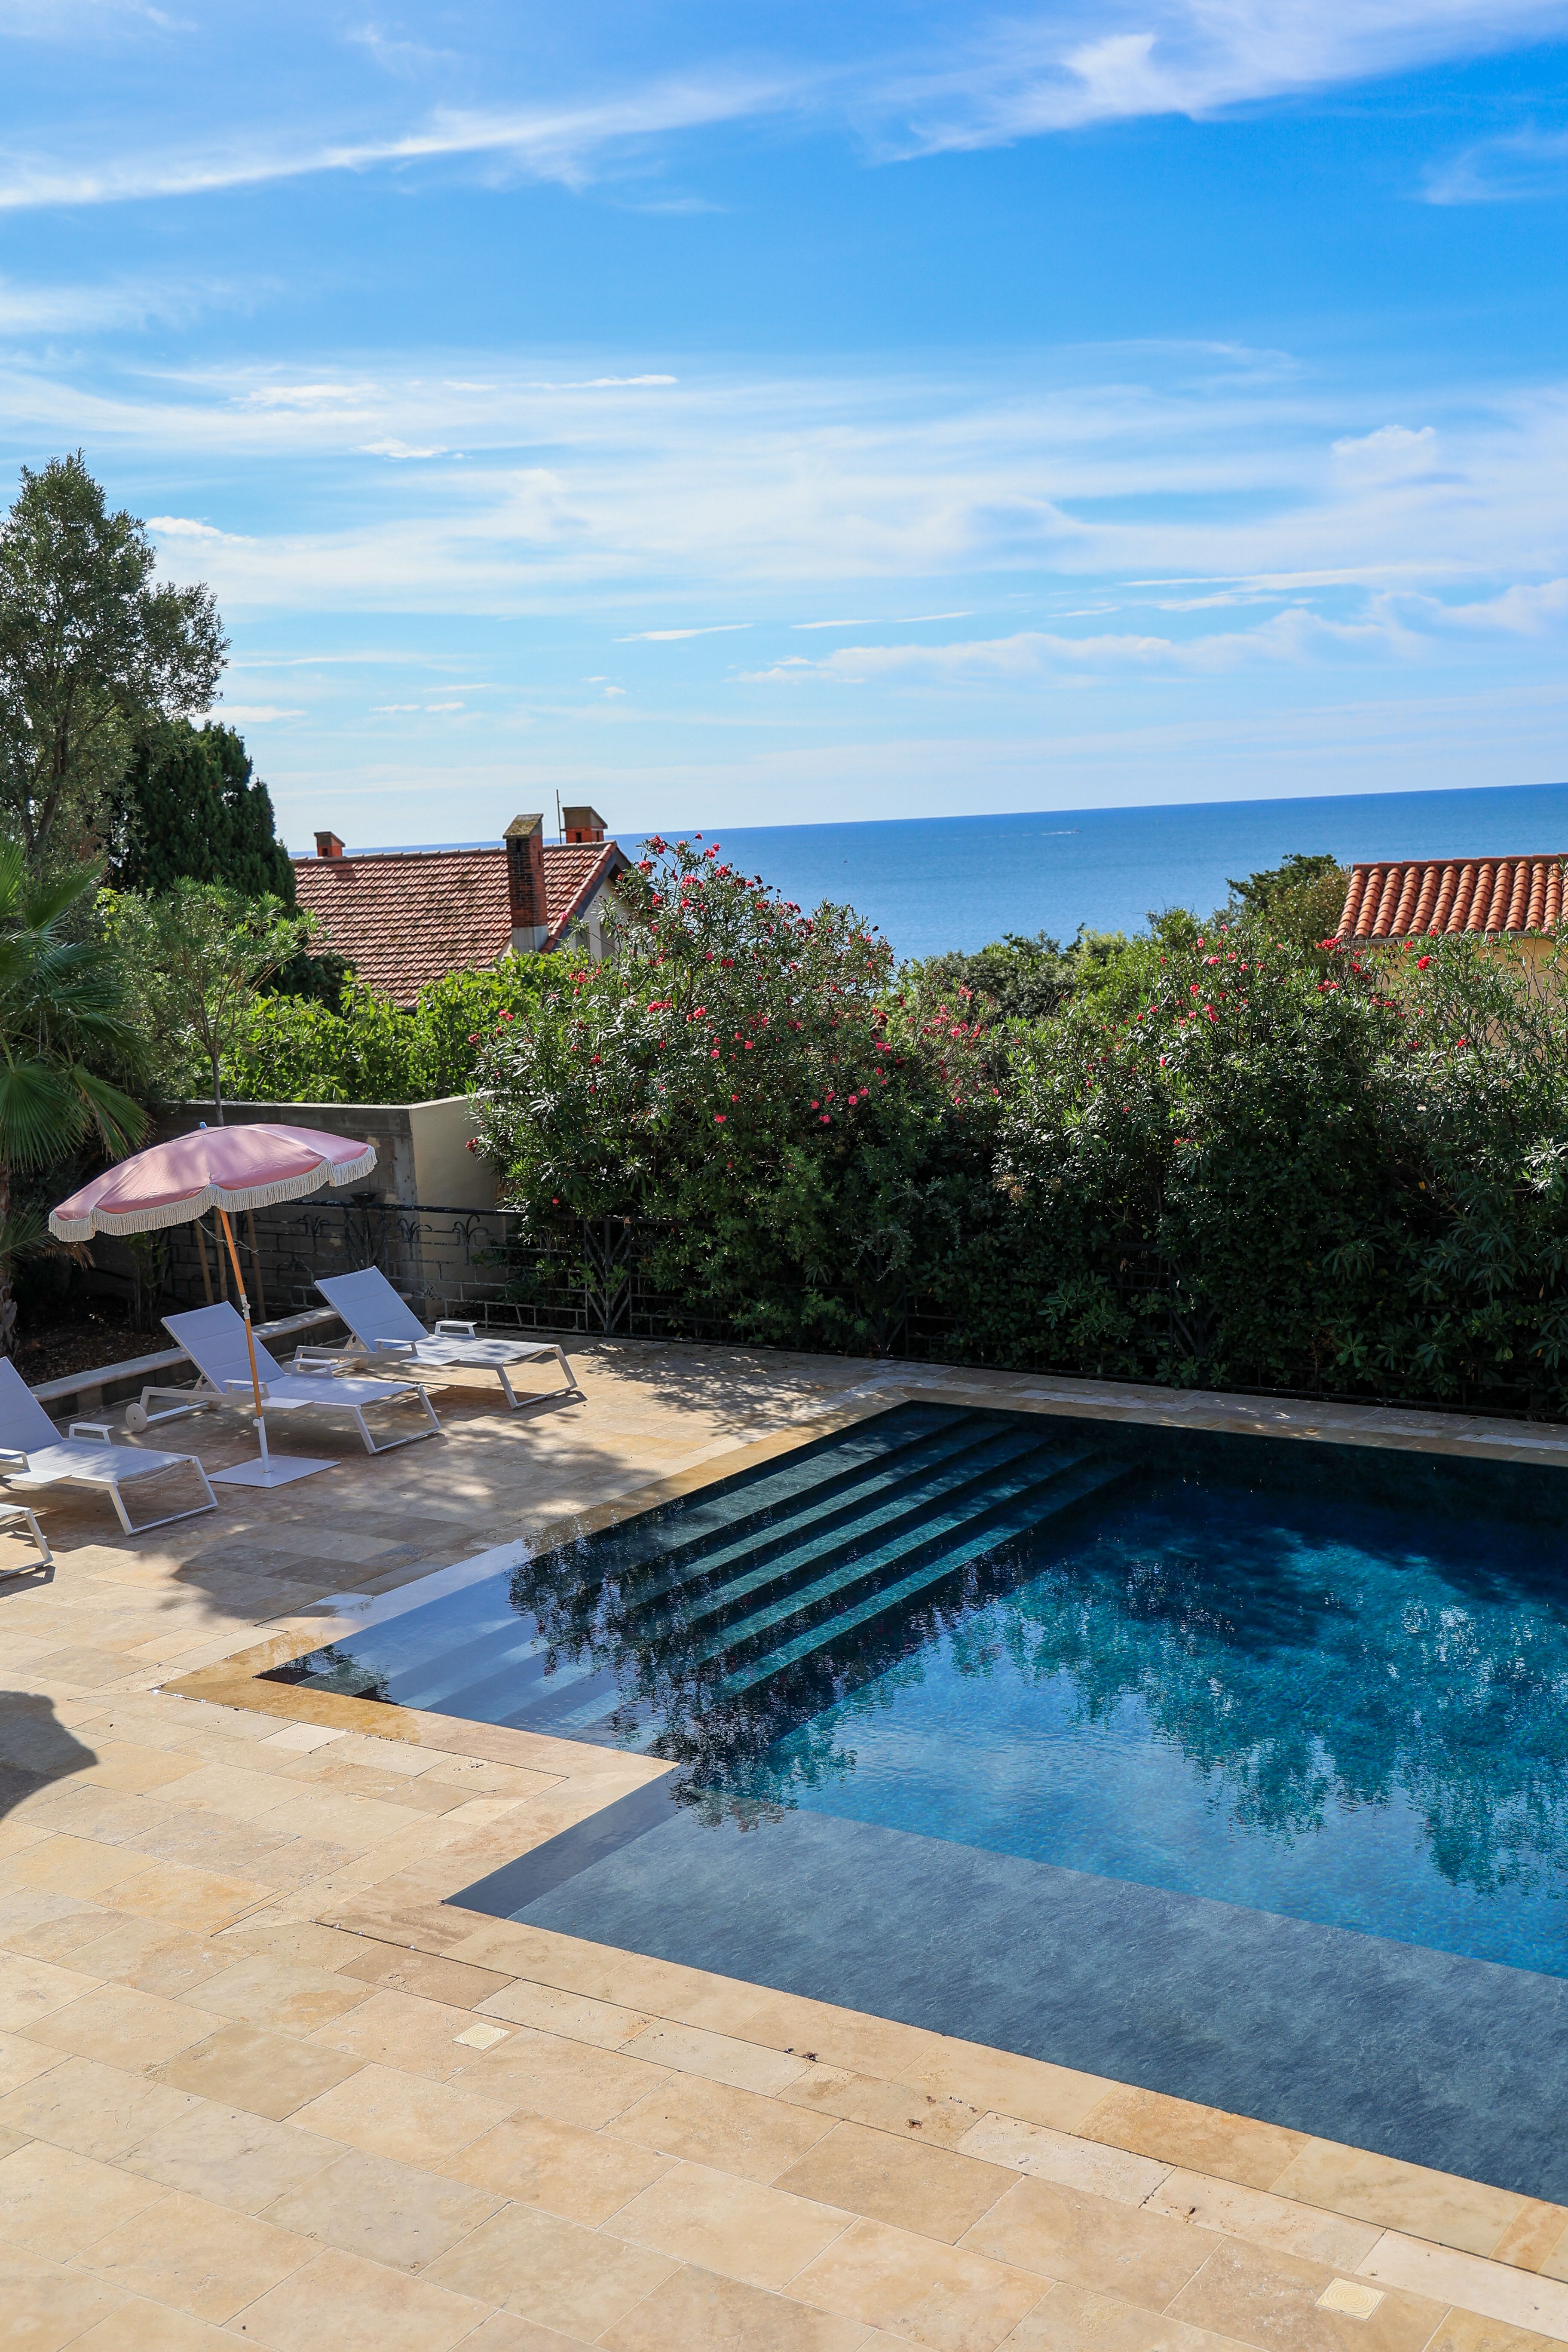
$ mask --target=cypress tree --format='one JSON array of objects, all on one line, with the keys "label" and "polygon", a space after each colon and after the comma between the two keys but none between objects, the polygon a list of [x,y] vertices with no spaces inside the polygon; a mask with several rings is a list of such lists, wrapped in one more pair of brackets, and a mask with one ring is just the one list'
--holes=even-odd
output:
[{"label": "cypress tree", "polygon": [[295,902],[294,873],[286,848],[276,837],[271,800],[236,730],[210,722],[198,730],[185,722],[164,729],[138,751],[121,789],[123,852],[114,862],[115,884],[157,897],[183,877],[221,884],[250,898],[270,892],[291,907]]}]

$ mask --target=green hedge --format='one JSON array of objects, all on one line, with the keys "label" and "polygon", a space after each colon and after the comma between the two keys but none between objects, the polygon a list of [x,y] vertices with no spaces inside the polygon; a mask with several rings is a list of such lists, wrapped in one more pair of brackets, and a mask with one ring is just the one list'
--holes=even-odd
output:
[{"label": "green hedge", "polygon": [[483,1041],[501,1024],[533,1019],[551,959],[509,959],[492,971],[455,972],[425,987],[412,1010],[401,1010],[378,992],[352,982],[344,987],[339,1006],[316,999],[279,994],[262,999],[223,1069],[226,1090],[233,1099],[274,1102],[404,1103],[467,1093],[473,1087]]},{"label": "green hedge", "polygon": [[847,908],[805,917],[709,853],[678,845],[626,877],[622,951],[603,966],[550,961],[531,1019],[490,1025],[477,1073],[487,1097],[485,1140],[534,1234],[567,1240],[581,1216],[637,1215],[653,1236],[649,1279],[693,1318],[780,1344],[872,1349],[902,1344],[910,1310],[938,1352],[958,1360],[1215,1386],[1272,1387],[1524,1406],[1561,1414],[1568,1405],[1568,1028],[1557,980],[1467,940],[1428,952],[1334,953],[1240,899],[1220,929],[1178,912],[1132,940],[1100,944],[1053,1013],[1019,1022],[927,971],[895,974],[888,950]]}]

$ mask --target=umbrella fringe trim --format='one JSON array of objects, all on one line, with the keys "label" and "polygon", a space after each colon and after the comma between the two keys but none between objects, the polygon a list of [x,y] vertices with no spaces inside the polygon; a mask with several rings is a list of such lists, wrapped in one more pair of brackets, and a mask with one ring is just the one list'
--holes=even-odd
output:
[{"label": "umbrella fringe trim", "polygon": [[[81,1218],[63,1219],[52,1213],[48,1220],[50,1232],[60,1241],[86,1241],[98,1233],[118,1234],[153,1231],[195,1221],[213,1206],[232,1213],[254,1210],[301,1198],[322,1189],[322,1163],[302,1174],[262,1185],[229,1189],[211,1184],[177,1201],[118,1213],[97,1209]],[[371,1146],[358,1159],[330,1168],[326,1180],[336,1189],[369,1174],[377,1163],[374,1149]]]}]

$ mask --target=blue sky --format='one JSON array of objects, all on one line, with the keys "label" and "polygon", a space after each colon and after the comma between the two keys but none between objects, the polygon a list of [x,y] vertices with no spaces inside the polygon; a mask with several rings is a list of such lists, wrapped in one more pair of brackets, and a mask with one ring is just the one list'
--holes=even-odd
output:
[{"label": "blue sky", "polygon": [[150,520],[168,573],[214,583],[234,641],[222,711],[242,726],[297,846],[322,824],[362,844],[489,837],[519,809],[592,798],[621,831],[1546,781],[1568,775],[1568,0],[1114,0],[1101,6],[864,0],[860,5],[455,5],[390,11],[244,1],[0,0],[0,496],[19,466],[79,445],[114,498]]}]

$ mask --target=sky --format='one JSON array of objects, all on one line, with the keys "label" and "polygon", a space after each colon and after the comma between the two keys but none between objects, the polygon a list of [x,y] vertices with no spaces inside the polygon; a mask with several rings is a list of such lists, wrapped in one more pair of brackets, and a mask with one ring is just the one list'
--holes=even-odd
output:
[{"label": "sky", "polygon": [[620,832],[1542,782],[1568,777],[1568,0],[867,0],[721,8],[706,0],[460,0],[383,12],[319,0],[0,0],[0,503],[24,467],[79,446],[113,501],[148,520],[165,577],[212,583],[233,642],[219,716],[241,727],[293,846],[330,825],[354,846],[494,837],[513,814],[591,800]]}]

